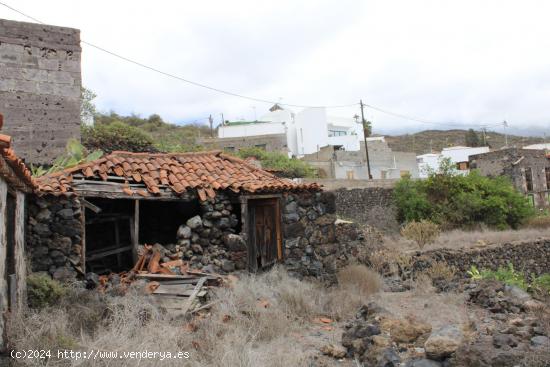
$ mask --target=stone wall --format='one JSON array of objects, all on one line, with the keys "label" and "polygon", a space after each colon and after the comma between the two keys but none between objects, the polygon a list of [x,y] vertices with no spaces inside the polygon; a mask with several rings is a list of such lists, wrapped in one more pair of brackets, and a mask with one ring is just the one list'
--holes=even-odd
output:
[{"label": "stone wall", "polygon": [[28,200],[27,252],[31,261],[31,271],[36,272],[48,272],[53,278],[62,280],[76,277],[75,267],[81,267],[82,237],[82,217],[80,201],[76,198],[40,197],[31,196]]},{"label": "stone wall", "polygon": [[341,218],[351,220],[361,224],[374,225],[378,223],[372,223],[374,218],[369,214],[372,210],[380,208],[386,208],[393,211],[393,189],[387,188],[365,188],[363,189],[339,189],[334,191],[336,202],[336,214]]},{"label": "stone wall", "polygon": [[335,224],[336,218],[336,198],[334,192],[324,192],[314,193],[306,192],[304,193],[287,195],[284,200],[283,221],[283,233],[284,263],[289,271],[299,276],[309,276],[325,278],[333,277],[336,271],[350,262],[356,260],[368,245],[363,232],[355,224]]},{"label": "stone wall", "polygon": [[21,157],[32,163],[49,163],[60,154],[64,153],[66,142],[71,137],[80,138],[80,101],[81,73],[80,62],[81,54],[79,30],[45,25],[4,20],[0,19],[0,113],[5,116],[3,132],[12,136],[14,148]]},{"label": "stone wall", "polygon": [[508,263],[512,263],[515,269],[524,272],[527,276],[532,274],[539,275],[546,273],[550,273],[550,239],[540,239],[540,240],[512,243],[501,244],[479,249],[458,250],[442,249],[435,250],[419,253],[413,258],[415,270],[420,270],[428,266],[431,260],[443,261],[457,269],[459,273],[465,276],[470,267],[474,264],[479,270],[484,268],[495,270],[499,267],[506,267]]},{"label": "stone wall", "polygon": [[237,234],[239,222],[236,212],[235,204],[232,204],[227,195],[223,193],[217,193],[215,198],[201,203],[201,214],[193,217],[179,227],[177,234],[178,241],[174,248],[170,245],[164,246],[178,255],[170,259],[176,259],[180,258],[190,262],[192,268],[213,272],[241,270],[246,268],[246,246],[241,236]]}]

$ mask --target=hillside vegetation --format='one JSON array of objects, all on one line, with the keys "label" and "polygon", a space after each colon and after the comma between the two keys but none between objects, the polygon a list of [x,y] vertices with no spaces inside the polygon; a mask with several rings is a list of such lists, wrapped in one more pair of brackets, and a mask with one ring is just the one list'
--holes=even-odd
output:
[{"label": "hillside vegetation", "polygon": [[[386,140],[391,149],[397,151],[413,151],[418,154],[430,153],[430,146],[435,151],[440,151],[446,147],[462,145],[467,145],[466,140],[467,130],[454,129],[452,130],[426,130],[413,134],[409,134],[393,136],[386,136]],[[508,135],[508,146],[520,146],[545,142],[542,137],[528,137]],[[494,149],[497,149],[505,146],[505,135],[500,133],[488,131],[486,134],[486,139],[489,146]],[[481,141],[482,139],[482,132],[476,131]]]}]

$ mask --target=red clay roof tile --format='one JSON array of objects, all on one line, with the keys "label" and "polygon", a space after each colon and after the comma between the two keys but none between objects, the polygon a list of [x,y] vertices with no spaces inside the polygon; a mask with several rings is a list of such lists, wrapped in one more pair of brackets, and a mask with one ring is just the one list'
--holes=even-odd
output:
[{"label": "red clay roof tile", "polygon": [[143,196],[160,193],[159,185],[164,185],[179,195],[189,189],[196,189],[200,199],[204,200],[215,195],[215,190],[229,189],[235,192],[261,192],[295,190],[320,190],[320,186],[316,184],[298,184],[290,180],[277,177],[238,158],[217,151],[209,152],[183,153],[133,153],[116,151],[98,160],[67,169],[38,178],[39,190],[45,193],[60,194],[64,191],[70,192],[74,191],[70,181],[74,174],[81,174],[92,179],[110,180],[112,176],[118,176],[138,183],[143,182],[148,190],[133,191],[127,185],[123,191],[129,195],[136,193]]}]

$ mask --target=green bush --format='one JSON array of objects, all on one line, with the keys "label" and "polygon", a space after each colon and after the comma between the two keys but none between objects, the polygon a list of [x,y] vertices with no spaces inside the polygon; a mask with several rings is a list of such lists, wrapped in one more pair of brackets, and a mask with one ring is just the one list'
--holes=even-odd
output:
[{"label": "green bush", "polygon": [[67,294],[67,289],[59,282],[52,279],[49,275],[41,273],[33,273],[28,276],[27,281],[28,303],[30,308],[41,308],[55,304],[59,299]]},{"label": "green bush", "polygon": [[262,149],[254,147],[255,148],[242,148],[237,154],[240,158],[245,159],[249,157],[254,157],[260,161],[262,165],[262,168],[278,171],[281,176],[291,178],[314,177],[314,169],[305,162],[294,158],[288,158],[288,156],[284,154],[276,152],[267,152]]},{"label": "green bush", "polygon": [[547,296],[550,296],[550,273],[546,273],[534,278],[531,284],[532,289],[536,293],[543,294]]},{"label": "green bush", "polygon": [[107,153],[117,150],[135,152],[157,152],[153,140],[151,136],[139,128],[132,126],[120,121],[115,121],[108,124],[97,124],[93,126],[82,126],[82,142],[85,147],[89,149],[100,149]]},{"label": "green bush", "polygon": [[429,220],[439,224],[447,229],[462,227],[474,227],[483,224],[497,229],[516,228],[533,215],[533,210],[528,201],[521,193],[517,192],[509,181],[504,177],[491,178],[482,176],[475,171],[465,176],[456,174],[449,161],[443,161],[441,172],[430,172],[428,178],[424,180],[412,180],[406,176],[398,182],[394,191],[394,198],[398,211],[398,219],[405,222],[412,221]]},{"label": "green bush", "polygon": [[496,271],[484,269],[480,270],[475,266],[473,264],[467,273],[469,277],[476,280],[485,279],[492,279],[497,280],[509,285],[513,285],[536,294],[547,296],[550,296],[550,273],[543,274],[537,277],[531,274],[532,282],[528,281],[524,274],[515,270],[513,264],[509,263],[508,262],[507,267],[499,267]]}]

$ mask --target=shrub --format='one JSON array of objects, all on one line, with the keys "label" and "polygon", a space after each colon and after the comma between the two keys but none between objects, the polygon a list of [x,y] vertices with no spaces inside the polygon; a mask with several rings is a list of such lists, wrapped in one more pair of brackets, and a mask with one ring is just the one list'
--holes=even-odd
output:
[{"label": "shrub", "polygon": [[431,264],[431,266],[423,272],[433,281],[443,281],[447,283],[451,282],[455,277],[456,272],[456,268],[447,264],[446,262],[442,261],[436,261]]},{"label": "shrub", "polygon": [[43,308],[47,306],[50,306],[58,302],[62,297],[66,295],[67,291],[63,285],[57,281],[52,279],[49,275],[40,273],[33,273],[28,276],[27,281],[28,303],[31,308]]},{"label": "shrub", "polygon": [[262,149],[254,147],[255,148],[241,148],[237,154],[240,158],[245,159],[249,157],[253,157],[257,159],[261,162],[263,168],[278,171],[281,176],[291,178],[314,177],[314,169],[305,162],[294,158],[290,158],[285,154],[274,152],[267,152]]},{"label": "shrub", "polygon": [[401,235],[406,238],[412,240],[416,242],[420,249],[423,249],[426,244],[432,243],[436,240],[440,233],[438,225],[429,221],[423,220],[419,222],[413,221],[404,226],[401,231]]},{"label": "shrub", "polygon": [[93,126],[82,126],[82,142],[85,147],[89,149],[100,149],[107,153],[117,150],[135,152],[157,152],[154,146],[152,137],[141,129],[124,123],[120,121],[115,121],[108,124],[97,124]]},{"label": "shrub", "polygon": [[528,290],[529,285],[525,278],[524,274],[515,270],[512,263],[508,263],[507,267],[499,267],[496,271],[490,270],[485,269],[479,270],[472,264],[470,271],[467,272],[469,276],[473,279],[492,279],[497,280],[509,285],[513,285],[518,287],[524,290]]},{"label": "shrub", "polygon": [[527,200],[521,193],[517,192],[510,182],[504,177],[491,178],[482,176],[475,171],[465,176],[457,175],[447,162],[442,162],[443,169],[439,172],[431,172],[426,180],[412,180],[406,177],[398,182],[394,191],[395,203],[398,209],[398,218],[402,221],[418,221],[424,219],[429,220],[449,228],[466,227],[474,227],[482,223],[494,228],[503,229],[511,227],[516,228],[534,214],[533,210]]},{"label": "shrub", "polygon": [[546,213],[542,214],[544,215],[538,215],[531,218],[530,218],[526,221],[524,226],[528,228],[539,229],[546,229],[550,228],[550,216]]},{"label": "shrub", "polygon": [[550,273],[546,273],[534,278],[531,284],[531,289],[536,293],[542,294],[540,295],[550,296]]},{"label": "shrub", "polygon": [[379,291],[382,287],[382,280],[380,275],[375,271],[363,265],[357,264],[353,264],[345,267],[338,272],[337,277],[339,285],[343,287],[351,287],[364,295],[370,295]]}]

